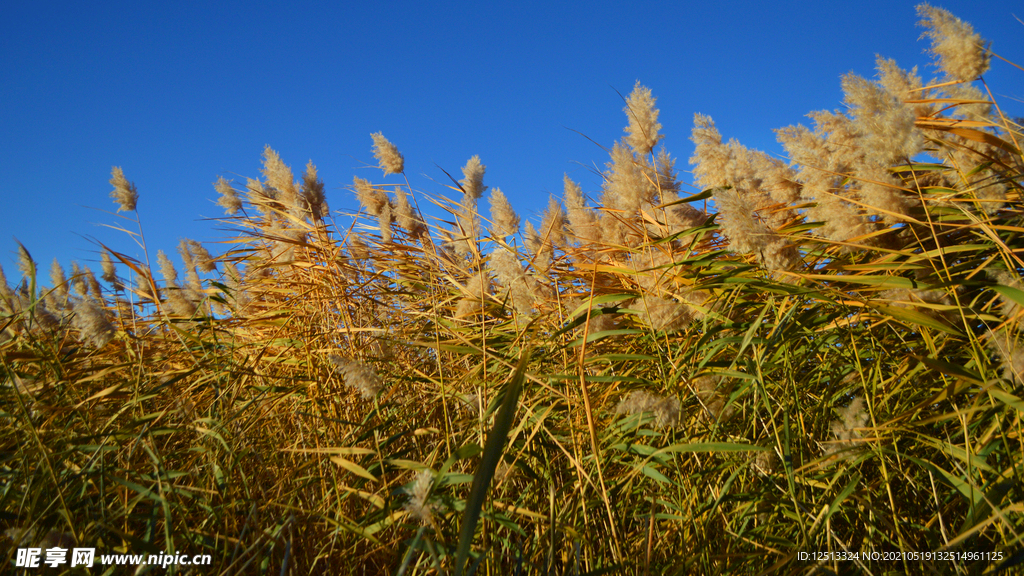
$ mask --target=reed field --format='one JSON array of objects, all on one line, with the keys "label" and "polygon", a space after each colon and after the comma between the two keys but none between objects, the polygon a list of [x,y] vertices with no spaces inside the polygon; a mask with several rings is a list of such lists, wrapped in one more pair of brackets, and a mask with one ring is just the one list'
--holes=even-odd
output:
[{"label": "reed field", "polygon": [[[213,566],[169,568],[167,574],[1012,574],[1024,566],[1024,210],[1024,131],[982,79],[991,64],[1023,73],[968,25],[942,9],[920,5],[921,29],[931,44],[931,80],[879,56],[876,78],[844,75],[841,109],[816,112],[774,132],[788,157],[782,160],[722,137],[710,117],[695,115],[686,185],[664,144],[655,96],[639,82],[624,99],[625,136],[611,146],[599,189],[585,190],[567,176],[538,224],[522,220],[477,156],[451,173],[448,198],[426,194],[409,184],[399,143],[373,133],[364,156],[381,167],[372,181],[356,177],[349,188],[363,208],[354,216],[331,211],[313,163],[297,175],[268,145],[259,178],[215,183],[226,231],[223,243],[180,242],[177,268],[165,252],[148,245],[129,169],[113,168],[110,183],[125,246],[96,245],[96,268],[39,263],[18,243],[20,269],[0,276],[0,549],[10,573],[87,573],[80,568],[15,568],[18,547],[89,546],[100,552],[211,554]],[[162,573],[159,567],[104,567],[90,573]]]}]

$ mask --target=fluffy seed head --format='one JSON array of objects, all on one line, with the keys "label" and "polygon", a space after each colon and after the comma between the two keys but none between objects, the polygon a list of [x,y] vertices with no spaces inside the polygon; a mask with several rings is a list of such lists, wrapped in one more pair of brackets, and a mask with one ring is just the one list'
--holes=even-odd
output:
[{"label": "fluffy seed head", "polygon": [[900,221],[902,215],[909,213],[912,204],[900,191],[901,185],[885,167],[875,166],[864,166],[854,175],[858,182],[858,194],[862,202],[871,207],[868,211],[877,214],[885,224],[892,224]]},{"label": "fluffy seed head", "polygon": [[918,15],[922,18],[918,24],[927,29],[923,36],[929,38],[932,46],[930,52],[937,57],[939,66],[948,77],[955,80],[974,81],[988,70],[990,63],[989,43],[985,42],[980,35],[976,33],[971,25],[961,20],[946,10],[921,3],[917,8]]},{"label": "fluffy seed head", "polygon": [[263,153],[263,166],[261,170],[266,180],[267,184],[278,192],[278,199],[291,209],[295,204],[297,193],[292,170],[283,162],[278,153],[267,144]]},{"label": "fluffy seed head", "polygon": [[386,243],[392,241],[392,229],[391,225],[394,220],[392,207],[390,203],[386,203],[378,216],[378,222],[381,235],[382,241]]},{"label": "fluffy seed head", "polygon": [[581,325],[579,329],[581,334],[585,330],[590,334],[596,334],[603,331],[615,329],[618,327],[617,317],[613,314],[591,314],[589,321],[589,325]]},{"label": "fluffy seed head", "polygon": [[923,137],[915,126],[916,114],[914,110],[887,92],[884,88],[853,73],[842,76],[842,86],[845,94],[844,101],[849,107],[854,120],[854,128],[861,140],[861,146],[869,162],[886,165],[896,161],[909,159],[916,155],[924,145]]},{"label": "fluffy seed head", "polygon": [[499,284],[504,288],[501,294],[509,294],[515,309],[522,314],[530,314],[536,301],[535,291],[531,290],[531,287],[522,265],[518,258],[506,249],[500,248],[491,253],[487,266],[489,271],[493,273]]},{"label": "fluffy seed head", "polygon": [[645,295],[642,299],[638,300],[633,306],[639,309],[641,318],[646,324],[655,330],[669,332],[675,331],[685,328],[693,319],[686,305],[672,300],[653,296]]},{"label": "fluffy seed head", "polygon": [[89,293],[98,301],[102,301],[103,297],[102,293],[102,289],[96,277],[89,267],[87,265],[83,270],[82,274],[87,285]]},{"label": "fluffy seed head", "polygon": [[581,187],[565,174],[563,175],[564,193],[563,200],[569,212],[570,221],[572,218],[572,213],[578,210],[582,210],[586,208],[585,201]]},{"label": "fluffy seed head", "polygon": [[384,208],[389,202],[387,194],[382,190],[375,187],[368,181],[358,177],[354,177],[354,182],[353,186],[358,200],[365,211],[372,216],[380,216]]},{"label": "fluffy seed head", "polygon": [[483,185],[483,178],[486,170],[486,166],[482,164],[478,155],[474,155],[462,169],[465,178],[459,181],[466,195],[474,200],[479,199],[487,187]]},{"label": "fluffy seed head", "polygon": [[232,187],[229,181],[220,176],[214,184],[215,190],[221,195],[217,203],[226,210],[224,211],[229,215],[235,215],[243,206],[242,200],[239,196],[237,191]]},{"label": "fluffy seed head", "polygon": [[173,289],[165,292],[166,296],[165,304],[170,314],[177,317],[186,318],[192,318],[196,313],[198,308],[195,302],[187,296],[187,290],[177,289]]},{"label": "fluffy seed head", "polygon": [[489,292],[489,286],[490,282],[487,275],[483,270],[478,273],[473,275],[467,280],[466,285],[462,292],[468,295],[459,300],[455,316],[459,318],[468,316],[472,314],[482,312],[483,304],[481,299]]},{"label": "fluffy seed head", "polygon": [[79,330],[81,340],[86,341],[96,348],[102,348],[114,338],[115,329],[108,319],[104,310],[93,300],[85,297],[77,302],[74,308],[75,315],[73,321],[74,326]]},{"label": "fluffy seed head", "polygon": [[666,194],[679,193],[680,187],[675,170],[675,159],[662,147],[659,151],[656,157],[655,163],[657,170],[657,185],[661,195],[661,200],[664,204]]},{"label": "fluffy seed head", "polygon": [[369,259],[370,253],[367,246],[358,235],[354,234],[348,239],[348,249],[350,257],[356,261]]},{"label": "fluffy seed head", "polygon": [[245,273],[241,271],[233,264],[229,262],[225,264],[224,283],[226,285],[228,295],[234,300],[235,308],[240,309],[250,302],[251,298],[249,293],[245,288]]},{"label": "fluffy seed head", "polygon": [[787,205],[795,202],[800,197],[800,184],[797,179],[797,172],[779,159],[771,157],[758,151],[753,158],[754,168],[756,172],[756,179],[760,181],[760,186],[774,202]]},{"label": "fluffy seed head", "polygon": [[757,219],[754,208],[741,193],[734,189],[719,190],[715,195],[715,199],[719,207],[722,230],[729,240],[731,250],[742,253],[757,253],[766,245],[772,234],[765,224]]},{"label": "fluffy seed head", "polygon": [[162,250],[158,250],[157,259],[161,274],[167,286],[169,287],[177,285],[177,272],[173,264]]},{"label": "fluffy seed head", "polygon": [[413,237],[421,235],[426,231],[426,227],[422,220],[418,217],[415,209],[410,201],[407,193],[402,187],[396,187],[395,192],[395,211],[397,223]]},{"label": "fluffy seed head", "polygon": [[598,222],[598,216],[595,211],[586,206],[585,200],[581,187],[564,174],[564,202],[568,213],[567,217],[571,233],[576,239],[586,242],[599,240],[601,234]]},{"label": "fluffy seed head", "polygon": [[550,268],[553,261],[553,248],[550,242],[543,236],[541,232],[537,231],[531,223],[527,222],[524,227],[524,244],[528,251],[527,256],[534,271],[538,274],[545,275]]},{"label": "fluffy seed head", "polygon": [[328,213],[323,181],[318,176],[316,167],[310,159],[303,174],[302,187],[302,194],[309,209],[314,219],[318,220]]},{"label": "fluffy seed head", "polygon": [[[825,160],[825,168],[837,172],[847,173],[852,167],[863,161],[865,151],[861,149],[858,130],[850,117],[837,111],[818,111],[807,114],[815,122],[815,133],[823,138],[828,154]],[[822,160],[817,157],[815,165],[821,166]]]},{"label": "fluffy seed head", "polygon": [[834,422],[832,426],[832,430],[841,441],[847,441],[860,436],[860,432],[856,429],[864,427],[867,423],[869,418],[863,398],[857,396],[848,406],[837,411],[840,417],[838,421]]},{"label": "fluffy seed head", "polygon": [[404,158],[395,145],[390,142],[380,132],[371,134],[374,143],[373,148],[373,153],[385,175],[392,174],[399,174],[404,172]]},{"label": "fluffy seed head", "polygon": [[480,220],[478,213],[477,200],[468,193],[463,196],[459,209],[455,212],[456,222],[456,227],[452,235],[452,246],[457,254],[473,259],[479,254],[479,248],[477,242],[479,238]]},{"label": "fluffy seed head", "polygon": [[[908,71],[901,69],[894,60],[880,57],[876,57],[876,67],[878,82],[891,96],[902,102],[910,99],[919,100],[927,99],[930,91],[922,90],[923,83],[915,67]],[[933,111],[932,104],[920,103],[911,106],[917,116],[930,116]]]},{"label": "fluffy seed head", "polygon": [[693,379],[691,383],[696,392],[696,396],[706,410],[709,417],[714,420],[721,421],[729,419],[735,412],[734,406],[726,407],[732,387],[732,381],[721,376],[704,375]]},{"label": "fluffy seed head", "polygon": [[553,196],[549,198],[549,204],[542,221],[540,233],[547,239],[547,244],[554,246],[562,246],[565,241],[565,234],[566,214],[560,203]]},{"label": "fluffy seed head", "polygon": [[626,142],[635,153],[642,155],[649,154],[662,138],[658,133],[662,126],[658,121],[659,111],[654,105],[656,101],[649,88],[642,86],[638,80],[626,103],[624,110],[629,120],[629,126],[624,129],[627,133]]},{"label": "fluffy seed head", "polygon": [[372,400],[383,387],[383,381],[372,366],[361,361],[343,358],[337,355],[331,355],[327,358],[335,368],[335,372],[342,376],[349,387],[361,393],[364,398]]},{"label": "fluffy seed head", "polygon": [[490,201],[492,226],[491,232],[494,237],[505,237],[516,234],[518,231],[520,220],[507,198],[499,188],[495,187],[492,190],[489,200]]},{"label": "fluffy seed head", "polygon": [[50,278],[56,292],[60,296],[66,296],[68,292],[67,279],[64,270],[58,260],[54,258],[51,268]]},{"label": "fluffy seed head", "polygon": [[109,252],[104,251],[101,258],[102,262],[102,271],[103,269],[102,279],[107,282],[112,283],[116,282],[116,269]]},{"label": "fluffy seed head", "polygon": [[513,285],[516,281],[521,280],[524,276],[522,265],[516,257],[509,251],[503,249],[499,249],[492,253],[489,261],[488,266],[491,271],[496,277],[499,283],[506,287]]},{"label": "fluffy seed head", "polygon": [[201,243],[187,238],[188,251],[194,259],[196,265],[199,271],[206,273],[215,272],[217,269],[214,259],[207,249]]},{"label": "fluffy seed head", "polygon": [[674,428],[680,424],[680,400],[676,397],[663,397],[645,391],[637,390],[632,392],[617,405],[616,412],[617,416],[623,414],[632,415],[648,412],[654,414],[656,428],[662,428],[669,427]]},{"label": "fluffy seed head", "polygon": [[35,278],[36,266],[34,261],[30,254],[21,242],[14,240],[18,243],[19,261],[19,268],[26,278]]},{"label": "fluffy seed head", "polygon": [[102,276],[103,280],[111,284],[115,291],[120,291],[123,287],[123,286],[118,277],[115,265],[109,252],[104,251],[102,255],[102,268],[103,272]]},{"label": "fluffy seed head", "polygon": [[252,200],[258,202],[263,202],[267,199],[272,199],[274,196],[274,192],[268,189],[257,179],[247,178],[246,189]]},{"label": "fluffy seed head", "polygon": [[85,274],[77,262],[78,261],[72,261],[72,276],[71,280],[77,294],[83,298],[88,297],[88,286],[86,281]]},{"label": "fluffy seed head", "polygon": [[[956,100],[967,101],[976,101],[972,103],[961,103],[948,112],[950,116],[971,119],[986,119],[992,111],[992,105],[985,94],[973,84],[967,83],[960,83],[942,87],[940,91],[944,97]],[[953,154],[962,153],[964,150],[958,150]]]},{"label": "fluffy seed head", "polygon": [[111,198],[119,205],[118,212],[123,211],[135,211],[138,199],[138,193],[135,185],[126,179],[120,167],[113,167],[110,184],[114,186],[114,190],[110,194]]},{"label": "fluffy seed head", "polygon": [[604,192],[604,206],[624,211],[629,216],[635,215],[644,203],[650,203],[654,201],[657,191],[652,181],[655,176],[647,160],[631,151],[628,147],[617,141],[611,152],[611,161],[607,165],[608,169],[605,173]]},{"label": "fluffy seed head", "polygon": [[198,291],[202,289],[201,280],[198,275],[196,259],[194,257],[189,243],[193,241],[186,239],[181,239],[179,243],[179,253],[183,261],[188,286],[194,290]]},{"label": "fluffy seed head", "polygon": [[723,143],[721,135],[710,117],[700,114],[694,114],[694,126],[692,130],[691,139],[696,145],[694,154],[690,159],[690,163],[695,165],[694,176],[699,186],[705,189],[724,185],[726,181],[726,175],[727,167],[730,161],[730,151]]},{"label": "fluffy seed head", "polygon": [[416,475],[412,488],[405,491],[409,494],[409,500],[403,507],[415,518],[425,524],[429,524],[433,522],[433,513],[435,509],[435,505],[429,502],[430,489],[433,483],[433,473],[429,470],[420,470]]},{"label": "fluffy seed head", "polygon": [[9,299],[13,297],[13,293],[10,288],[2,266],[0,266],[0,310],[5,310],[5,300]]},{"label": "fluffy seed head", "polygon": [[528,251],[534,254],[538,254],[543,249],[543,240],[531,222],[527,221],[524,227],[524,231],[523,236],[524,240],[524,244]]}]

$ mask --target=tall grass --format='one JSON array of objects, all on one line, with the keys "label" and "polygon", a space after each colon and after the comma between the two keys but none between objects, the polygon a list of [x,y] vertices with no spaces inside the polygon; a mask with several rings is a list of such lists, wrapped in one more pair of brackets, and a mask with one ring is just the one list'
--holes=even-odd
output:
[{"label": "tall grass", "polygon": [[[261,179],[215,184],[235,235],[231,249],[213,258],[198,242],[182,241],[183,277],[161,252],[157,268],[104,245],[102,283],[77,263],[70,277],[56,264],[46,287],[40,267],[21,246],[21,281],[0,280],[1,509],[8,542],[3,562],[12,567],[16,547],[72,541],[102,552],[211,554],[215,565],[197,573],[753,574],[758,573],[990,573],[1023,563],[1024,501],[1022,290],[1021,125],[1005,116],[981,78],[992,54],[971,28],[942,10],[920,7],[942,75],[929,83],[883,59],[876,80],[844,76],[846,112],[815,112],[813,126],[778,130],[790,164],[723,139],[709,117],[695,117],[693,171],[702,193],[685,197],[672,159],[662,147],[655,98],[639,83],[626,100],[627,134],[614,148],[595,204],[567,177],[563,202],[553,199],[539,226],[523,225],[500,190],[484,187],[485,166],[475,156],[451,182],[455,199],[429,197],[410,186],[399,149],[378,133],[372,137],[383,180],[352,183],[363,210],[351,226],[335,221],[312,163],[299,180],[268,146]],[[115,168],[112,197],[131,216],[140,192]],[[871,553],[979,552],[976,556],[873,559]],[[803,560],[800,552],[859,552],[854,560]],[[428,202],[449,216],[428,221],[418,207]],[[137,217],[125,231],[145,244]]]}]

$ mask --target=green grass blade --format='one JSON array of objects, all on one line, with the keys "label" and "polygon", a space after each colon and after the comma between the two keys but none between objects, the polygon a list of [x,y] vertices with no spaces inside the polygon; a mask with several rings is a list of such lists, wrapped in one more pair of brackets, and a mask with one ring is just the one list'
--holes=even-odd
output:
[{"label": "green grass blade", "polygon": [[521,392],[531,351],[527,348],[522,354],[514,375],[506,388],[504,398],[495,417],[495,421],[487,440],[478,470],[474,478],[463,516],[456,558],[455,575],[461,576],[468,558],[476,528],[491,480],[502,455],[506,439],[513,422],[519,396]]}]

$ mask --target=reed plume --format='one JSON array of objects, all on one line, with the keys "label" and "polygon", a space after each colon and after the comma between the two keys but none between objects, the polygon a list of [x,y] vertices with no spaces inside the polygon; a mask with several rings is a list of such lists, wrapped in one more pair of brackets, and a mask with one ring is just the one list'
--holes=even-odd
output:
[{"label": "reed plume", "polygon": [[226,214],[231,215],[237,214],[243,207],[243,201],[236,190],[232,187],[229,181],[220,176],[214,184],[215,190],[221,195],[217,204],[225,209]]},{"label": "reed plume", "polygon": [[135,211],[139,195],[135,184],[126,179],[122,170],[119,166],[112,169],[112,177],[109,183],[114,186],[114,190],[110,194],[111,197],[119,207],[117,212],[126,211]]},{"label": "reed plume", "polygon": [[652,95],[650,89],[641,85],[638,79],[626,103],[624,111],[629,119],[629,124],[625,130],[627,133],[626,142],[633,151],[640,155],[646,155],[651,153],[653,149],[663,137],[658,133],[663,126],[658,122],[659,110],[654,107],[656,100]]},{"label": "reed plume", "polygon": [[374,142],[373,149],[373,153],[385,175],[394,174],[400,174],[404,172],[404,156],[398,151],[397,147],[384,137],[382,133],[378,132],[370,135]]},{"label": "reed plume", "polygon": [[923,36],[931,41],[931,53],[936,56],[938,65],[951,80],[969,81],[976,80],[988,70],[990,63],[989,43],[984,41],[980,35],[976,33],[971,25],[961,20],[946,10],[923,3],[917,6],[917,11],[921,19],[918,24],[927,29]]}]

